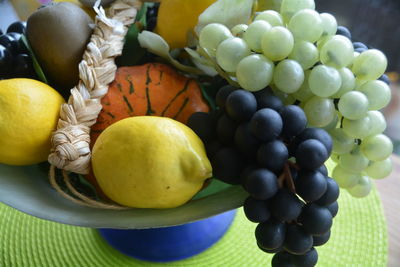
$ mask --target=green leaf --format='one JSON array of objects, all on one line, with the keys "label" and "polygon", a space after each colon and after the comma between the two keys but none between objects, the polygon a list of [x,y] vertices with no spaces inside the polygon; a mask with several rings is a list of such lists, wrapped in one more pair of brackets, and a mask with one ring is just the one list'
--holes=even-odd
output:
[{"label": "green leaf", "polygon": [[31,47],[30,46],[28,41],[25,35],[22,35],[21,38],[31,57],[33,63],[33,67],[39,79],[43,82],[47,84],[49,84],[48,80],[45,75],[40,65],[37,60],[35,55]]},{"label": "green leaf", "polygon": [[207,88],[202,84],[200,84],[201,91],[204,98],[205,98],[209,105],[211,109],[211,110],[215,110],[216,108],[216,104],[215,100],[210,94],[208,88]]},{"label": "green leaf", "polygon": [[219,23],[223,24],[229,28],[229,29],[238,24],[247,24],[249,21],[252,15],[254,0],[218,0],[207,8],[199,17],[198,23],[194,30],[198,36],[202,28],[208,24],[213,23]]}]

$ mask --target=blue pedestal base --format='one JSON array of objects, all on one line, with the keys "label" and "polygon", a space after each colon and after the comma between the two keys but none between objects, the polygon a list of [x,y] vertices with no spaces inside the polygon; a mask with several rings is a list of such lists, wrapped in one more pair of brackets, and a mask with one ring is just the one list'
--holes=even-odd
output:
[{"label": "blue pedestal base", "polygon": [[142,260],[157,262],[165,262],[181,260],[195,255],[205,250],[211,246],[221,238],[229,228],[236,214],[236,210],[232,210],[207,219],[183,225],[162,228],[122,230],[120,229],[98,229],[101,235],[112,247],[129,256]]}]

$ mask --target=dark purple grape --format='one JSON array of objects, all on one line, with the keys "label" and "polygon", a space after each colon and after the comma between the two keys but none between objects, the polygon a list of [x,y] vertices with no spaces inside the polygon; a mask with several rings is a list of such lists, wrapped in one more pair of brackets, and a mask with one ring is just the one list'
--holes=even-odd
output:
[{"label": "dark purple grape", "polygon": [[250,196],[245,201],[243,206],[244,212],[248,220],[249,220],[256,223],[260,223],[268,221],[270,217],[270,214],[267,202],[263,200],[259,200],[254,198]]},{"label": "dark purple grape", "polygon": [[296,137],[293,143],[296,149],[300,143],[309,139],[315,139],[321,142],[325,147],[328,153],[329,154],[330,154],[332,150],[333,144],[332,138],[330,136],[325,130],[317,128],[306,128],[301,134]]},{"label": "dark purple grape", "polygon": [[0,45],[0,75],[4,75],[9,72],[10,67],[11,63],[12,57],[9,51],[2,45]]},{"label": "dark purple grape", "polygon": [[218,141],[217,140],[213,140],[213,141],[205,143],[205,146],[207,154],[208,157],[211,158],[222,148],[222,144]]},{"label": "dark purple grape", "polygon": [[295,184],[296,192],[303,200],[310,202],[315,201],[322,197],[325,192],[326,192],[327,188],[327,181],[325,176],[321,173],[317,171],[313,171],[301,170],[298,174]]},{"label": "dark purple grape", "polygon": [[337,215],[338,211],[339,208],[338,203],[337,201],[333,202],[332,204],[325,206],[330,212],[333,218],[334,217]]},{"label": "dark purple grape", "polygon": [[327,177],[326,182],[327,180],[327,189],[323,196],[316,201],[315,203],[319,205],[324,206],[331,204],[337,200],[339,196],[339,187],[335,180],[334,180],[331,178]]},{"label": "dark purple grape", "polygon": [[257,154],[257,151],[260,144],[260,142],[251,132],[250,128],[250,124],[249,122],[245,122],[238,126],[235,133],[234,139],[236,147],[248,158],[251,159],[255,159]]},{"label": "dark purple grape", "polygon": [[216,124],[212,117],[211,117],[209,113],[203,112],[194,112],[189,118],[187,124],[201,139],[204,143],[205,142],[215,139],[216,135],[215,128],[216,128]]},{"label": "dark purple grape", "polygon": [[219,89],[216,95],[216,101],[217,105],[221,108],[224,108],[226,103],[226,101],[228,97],[231,93],[237,89],[237,88],[234,87],[230,85],[226,85]]},{"label": "dark purple grape", "polygon": [[313,246],[321,246],[327,243],[330,237],[331,233],[331,231],[326,232],[325,234],[317,236],[313,236]]},{"label": "dark purple grape", "polygon": [[32,62],[30,56],[26,54],[18,54],[18,55],[14,57],[14,68],[13,73],[14,71],[15,76],[20,77],[26,77],[32,74],[33,72],[32,66]]},{"label": "dark purple grape", "polygon": [[251,130],[254,135],[259,139],[266,142],[271,141],[277,139],[280,135],[283,127],[283,123],[281,117],[278,112],[272,109],[265,108],[256,112],[251,119],[250,126],[251,124]]},{"label": "dark purple grape", "polygon": [[259,168],[258,167],[258,166],[254,164],[249,164],[251,165],[247,165],[243,170],[240,175],[240,177],[241,183],[243,187],[245,186],[245,182],[247,175],[248,175],[253,171]]},{"label": "dark purple grape", "polygon": [[255,234],[256,239],[259,246],[264,249],[271,250],[276,249],[282,247],[285,240],[286,226],[285,224],[278,221],[274,219],[271,219],[266,222],[261,223],[256,227]]},{"label": "dark purple grape", "polygon": [[362,53],[368,50],[368,49],[361,47],[357,48],[353,51],[360,53]]},{"label": "dark purple grape", "polygon": [[240,89],[233,92],[229,94],[227,98],[225,107],[226,111],[230,118],[231,118],[238,122],[243,122],[249,120],[257,110],[257,103],[255,98],[253,94],[245,90]]},{"label": "dark purple grape", "polygon": [[297,197],[297,196],[288,190],[282,187],[278,192],[270,201],[270,208],[272,215],[276,218],[281,221],[285,221],[290,222],[288,221],[296,220],[300,214],[302,210],[303,204]]},{"label": "dark purple grape", "polygon": [[355,49],[359,48],[363,48],[368,49],[368,48],[364,43],[360,42],[353,42],[353,48]]},{"label": "dark purple grape", "polygon": [[293,105],[288,105],[290,106],[283,107],[279,112],[282,118],[283,123],[282,136],[287,139],[291,139],[298,135],[305,129],[307,124],[307,120],[306,116],[304,112],[299,106]]},{"label": "dark purple grape", "polygon": [[12,39],[16,40],[20,40],[22,35],[22,34],[15,32],[11,32],[6,34],[12,37]]},{"label": "dark purple grape", "polygon": [[273,257],[271,262],[271,266],[274,267],[296,267],[296,266],[292,261],[292,255],[285,251],[281,251],[283,252],[276,253]]},{"label": "dark purple grape", "polygon": [[299,222],[301,223],[304,230],[308,233],[312,235],[320,235],[324,234],[329,231],[332,225],[332,215],[328,209],[320,206],[316,204],[311,203],[306,205],[303,209],[299,218]]},{"label": "dark purple grape", "polygon": [[288,225],[286,229],[286,236],[284,244],[284,249],[291,254],[300,255],[304,254],[312,248],[313,242],[312,236],[304,231],[300,226],[293,224],[295,225]]},{"label": "dark purple grape", "polygon": [[26,30],[26,22],[22,21],[17,21],[9,25],[9,27],[7,29],[7,33],[13,32],[16,33],[24,34]]},{"label": "dark purple grape", "polygon": [[283,247],[279,247],[275,249],[266,249],[261,247],[259,243],[258,245],[258,241],[257,244],[258,248],[264,252],[272,254],[278,253],[282,251],[283,251]]},{"label": "dark purple grape", "polygon": [[13,37],[7,34],[4,34],[0,36],[0,45],[1,45],[8,49],[10,47],[10,43],[15,39]]},{"label": "dark purple grape", "polygon": [[271,89],[267,87],[265,89],[255,92],[254,93],[257,103],[257,109],[269,108],[279,112],[279,111],[284,105],[281,100],[272,93]]},{"label": "dark purple grape", "polygon": [[294,263],[296,267],[313,267],[317,264],[318,258],[318,254],[315,248],[311,248],[308,252],[303,255],[291,255],[292,262]]},{"label": "dark purple grape", "polygon": [[222,148],[215,154],[211,161],[213,169],[213,173],[217,179],[229,184],[240,184],[240,174],[244,167],[244,161],[240,153],[236,149],[232,148]]},{"label": "dark purple grape", "polygon": [[324,175],[324,176],[328,176],[328,170],[325,165],[321,165],[317,170],[318,171]]},{"label": "dark purple grape", "polygon": [[257,160],[260,165],[261,166],[270,170],[274,172],[281,172],[284,166],[288,159],[289,155],[286,145],[282,141],[278,140],[275,140],[270,142],[262,144],[259,148],[257,154]]},{"label": "dark purple grape", "polygon": [[389,77],[385,74],[384,74],[378,79],[384,82],[388,85],[392,84],[391,83],[391,81]]},{"label": "dark purple grape", "polygon": [[235,132],[237,127],[237,123],[226,115],[227,114],[223,114],[219,119],[217,123],[217,135],[220,142],[227,145],[233,144]]},{"label": "dark purple grape", "polygon": [[297,148],[295,154],[296,162],[301,168],[309,170],[313,170],[318,168],[329,158],[329,154],[326,149],[324,145],[319,141],[315,139],[310,139],[302,142]]},{"label": "dark purple grape", "polygon": [[340,35],[341,35],[346,37],[351,40],[352,38],[352,36],[350,32],[346,27],[342,26],[338,26],[337,29],[337,33],[335,34]]},{"label": "dark purple grape", "polygon": [[249,173],[245,179],[244,187],[252,197],[261,200],[266,200],[274,196],[278,190],[278,184],[276,175],[270,171],[266,169],[256,169]]}]

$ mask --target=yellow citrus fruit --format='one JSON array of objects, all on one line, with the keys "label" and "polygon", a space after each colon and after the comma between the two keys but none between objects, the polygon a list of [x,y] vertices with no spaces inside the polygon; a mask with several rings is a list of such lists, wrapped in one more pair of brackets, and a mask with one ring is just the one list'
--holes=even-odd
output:
[{"label": "yellow citrus fruit", "polygon": [[195,133],[185,125],[169,118],[150,116],[138,116],[124,119],[113,124],[104,130],[96,141],[92,153],[92,167],[97,181],[107,197],[120,204],[131,207],[140,208],[171,208],[179,206],[190,200],[202,187],[206,179],[211,177],[211,165],[206,155],[203,143]]},{"label": "yellow citrus fruit", "polygon": [[162,0],[160,4],[155,32],[157,33],[165,39],[172,49],[175,48],[184,48],[187,44],[187,40],[188,32],[194,32],[193,30],[197,23],[199,15],[209,6],[217,0]]},{"label": "yellow citrus fruit", "polygon": [[35,164],[47,160],[50,150],[50,140],[52,132],[55,130],[58,120],[60,107],[64,100],[59,93],[49,86],[41,82],[31,79],[18,78],[17,79],[0,80],[0,163],[12,165],[24,165]]}]

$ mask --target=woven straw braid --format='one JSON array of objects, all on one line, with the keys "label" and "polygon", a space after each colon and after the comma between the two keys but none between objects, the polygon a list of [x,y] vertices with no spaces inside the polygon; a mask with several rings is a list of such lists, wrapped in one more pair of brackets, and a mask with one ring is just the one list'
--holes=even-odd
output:
[{"label": "woven straw braid", "polygon": [[109,84],[114,80],[115,74],[117,68],[114,62],[116,56],[121,55],[124,43],[124,38],[130,25],[134,22],[137,12],[143,2],[137,0],[117,0],[111,6],[108,11],[108,19],[103,8],[96,6],[94,8],[97,13],[95,22],[96,26],[94,30],[82,60],[79,65],[79,70],[80,80],[78,85],[71,90],[71,94],[67,104],[63,104],[60,111],[60,118],[56,130],[53,134],[51,141],[52,147],[48,160],[52,165],[60,169],[81,174],[88,174],[90,169],[90,159],[91,155],[90,146],[90,127],[96,122],[98,115],[102,108],[100,100],[107,93]]}]

